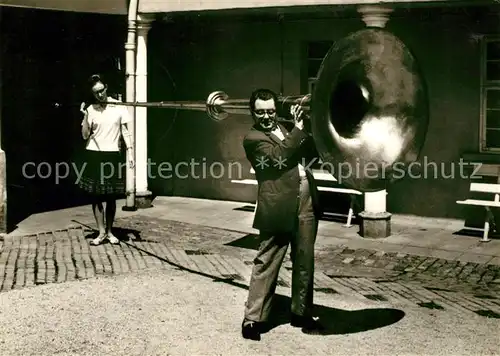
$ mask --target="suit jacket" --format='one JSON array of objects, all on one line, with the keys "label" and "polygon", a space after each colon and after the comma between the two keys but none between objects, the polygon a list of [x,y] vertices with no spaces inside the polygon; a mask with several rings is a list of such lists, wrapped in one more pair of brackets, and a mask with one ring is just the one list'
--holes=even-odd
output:
[{"label": "suit jacket", "polygon": [[[285,231],[292,231],[296,226],[297,212],[299,200],[300,179],[298,165],[304,158],[306,163],[315,156],[314,142],[306,133],[294,127],[291,131],[280,125],[285,137],[283,141],[271,132],[260,130],[255,124],[244,139],[243,144],[247,157],[255,171],[256,178],[258,182],[258,191],[257,206],[253,223],[253,227],[260,230]],[[309,183],[315,216],[319,219],[322,214],[318,200],[318,191],[312,174],[306,168],[306,175]]]}]

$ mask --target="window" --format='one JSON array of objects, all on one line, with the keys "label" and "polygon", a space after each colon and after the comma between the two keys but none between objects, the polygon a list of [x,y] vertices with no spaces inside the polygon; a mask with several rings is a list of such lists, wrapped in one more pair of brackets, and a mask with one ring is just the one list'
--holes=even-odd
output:
[{"label": "window", "polygon": [[500,153],[500,37],[484,37],[482,42],[481,95],[481,123],[480,152],[496,152]]},{"label": "window", "polygon": [[312,93],[317,77],[320,68],[323,60],[332,45],[333,45],[333,41],[313,41],[307,43],[307,52],[306,63],[307,79],[306,83],[307,93]]}]

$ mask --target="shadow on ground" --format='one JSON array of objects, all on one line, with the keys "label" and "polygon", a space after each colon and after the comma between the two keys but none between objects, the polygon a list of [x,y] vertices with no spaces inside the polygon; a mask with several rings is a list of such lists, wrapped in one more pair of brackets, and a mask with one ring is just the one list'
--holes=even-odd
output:
[{"label": "shadow on ground", "polygon": [[9,203],[7,214],[7,232],[12,232],[19,228],[20,223],[32,215],[48,212],[88,205],[92,202],[89,197],[82,193],[72,186],[59,185],[55,187],[47,184],[43,185],[35,185],[31,181],[28,185],[18,185],[12,184],[7,187],[7,192]]},{"label": "shadow on ground", "polygon": [[248,234],[238,239],[225,244],[227,246],[237,247],[242,248],[256,250],[258,250],[259,246],[259,235],[257,234]]},{"label": "shadow on ground", "polygon": [[[314,315],[318,317],[321,323],[325,326],[325,330],[321,335],[337,335],[357,333],[376,329],[388,326],[398,322],[405,316],[404,312],[398,309],[382,308],[365,309],[352,311],[333,308],[320,305],[314,305]],[[276,295],[273,303],[272,318],[266,331],[267,332],[281,325],[290,323],[290,312],[291,300],[288,296]]]},{"label": "shadow on ground", "polygon": [[[453,235],[464,236],[475,237],[475,238],[479,237],[483,237],[484,230],[482,229],[464,228],[462,229],[457,231],[453,233]],[[489,239],[499,239],[500,237],[500,232],[496,231],[490,231],[488,235]]]},{"label": "shadow on ground", "polygon": [[[372,330],[391,325],[401,320],[406,315],[402,310],[386,308],[378,308],[348,311],[315,304],[314,309],[314,315],[318,317],[326,329],[321,335],[334,335],[349,334]],[[274,317],[270,321],[266,333],[277,327],[286,324],[290,322],[290,316],[291,298],[276,293],[273,302],[273,310],[271,314]],[[233,276],[223,276],[223,278],[187,268],[162,257],[158,256],[131,244],[130,246],[144,253],[154,256],[163,261],[181,270],[212,279],[215,283],[223,283],[247,290],[248,286],[245,284],[235,280]]]}]

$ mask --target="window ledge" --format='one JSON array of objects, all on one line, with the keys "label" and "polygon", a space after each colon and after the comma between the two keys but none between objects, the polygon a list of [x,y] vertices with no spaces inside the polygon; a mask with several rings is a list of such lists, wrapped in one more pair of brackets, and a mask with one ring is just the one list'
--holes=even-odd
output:
[{"label": "window ledge", "polygon": [[490,164],[499,164],[500,166],[500,152],[496,153],[471,152],[464,152],[461,157],[464,161],[468,162],[472,162]]},{"label": "window ledge", "polygon": [[500,182],[500,153],[493,153],[471,152],[466,152],[462,154],[461,159],[467,163],[466,167],[466,171],[477,176],[474,178],[483,177],[490,177],[489,179],[493,179],[493,176],[496,180],[496,181]]}]

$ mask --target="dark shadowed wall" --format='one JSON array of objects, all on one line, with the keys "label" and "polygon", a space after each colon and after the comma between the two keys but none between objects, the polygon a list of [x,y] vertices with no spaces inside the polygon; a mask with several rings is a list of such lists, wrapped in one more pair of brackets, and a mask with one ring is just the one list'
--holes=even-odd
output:
[{"label": "dark shadowed wall", "polygon": [[[118,58],[122,58],[122,67],[127,26],[126,17],[113,15],[83,14],[64,12],[3,7],[1,25],[3,70],[2,75],[2,146],[6,153],[7,171],[8,218],[11,227],[29,214],[50,209],[61,208],[81,203],[83,198],[75,186],[75,175],[55,180],[55,171],[57,164],[61,167],[60,176],[67,175],[61,163],[70,164],[84,146],[80,131],[81,116],[78,104],[87,97],[87,79],[91,73],[101,73],[109,82],[112,91],[118,92],[123,91],[123,76],[116,64]],[[23,166],[27,163],[31,164],[24,173]],[[41,168],[37,175],[36,166]]]}]

